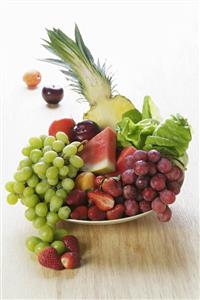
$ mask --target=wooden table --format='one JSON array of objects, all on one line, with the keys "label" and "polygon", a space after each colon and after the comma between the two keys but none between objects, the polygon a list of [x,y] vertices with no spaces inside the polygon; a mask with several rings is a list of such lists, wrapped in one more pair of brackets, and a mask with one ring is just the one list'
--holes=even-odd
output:
[{"label": "wooden table", "polygon": [[[71,33],[74,22],[80,23],[87,38],[87,43],[99,58],[108,57],[108,61],[118,70],[116,82],[120,83],[119,90],[132,99],[139,109],[143,98],[147,93],[153,96],[164,117],[176,112],[183,114],[191,121],[194,131],[194,136],[189,151],[190,161],[183,188],[172,208],[173,216],[169,223],[163,224],[158,221],[153,213],[130,223],[108,226],[96,226],[68,225],[69,231],[77,236],[81,242],[82,264],[80,269],[57,272],[41,267],[31,253],[26,250],[24,245],[26,237],[38,233],[24,217],[24,208],[20,203],[14,207],[8,207],[5,200],[6,193],[3,193],[1,201],[2,207],[1,219],[2,223],[2,299],[137,299],[200,299],[199,286],[199,212],[198,169],[197,158],[198,150],[197,135],[199,118],[197,112],[198,94],[196,37],[196,8],[192,5],[175,5],[174,1],[166,5],[134,5],[134,1],[124,6],[124,1],[113,10],[113,5],[78,4],[60,5],[59,14],[55,14],[58,5],[43,5],[35,2],[31,5],[19,4],[13,7],[7,6],[5,13],[7,22],[14,21],[4,25],[6,35],[4,41],[6,48],[4,63],[5,76],[2,84],[3,94],[3,140],[1,144],[5,153],[2,161],[3,171],[3,182],[10,180],[21,157],[20,152],[30,136],[38,135],[46,132],[50,123],[55,119],[72,116],[79,121],[88,105],[75,102],[77,96],[65,87],[65,97],[57,109],[48,109],[41,98],[41,87],[46,83],[58,83],[64,87],[66,82],[63,76],[56,68],[35,60],[39,57],[47,57],[47,52],[40,47],[42,37],[46,39],[44,27],[61,27]],[[42,72],[43,80],[38,89],[29,91],[24,87],[21,78],[24,71],[32,66]],[[97,20],[96,8],[103,18]],[[99,32],[97,39],[93,32]],[[123,43],[118,43],[119,35]]]}]

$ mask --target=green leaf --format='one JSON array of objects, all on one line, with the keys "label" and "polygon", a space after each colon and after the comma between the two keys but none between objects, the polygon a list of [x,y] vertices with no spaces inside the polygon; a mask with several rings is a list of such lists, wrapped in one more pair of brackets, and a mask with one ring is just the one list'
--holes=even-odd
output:
[{"label": "green leaf", "polygon": [[126,118],[126,117],[130,119],[135,123],[137,123],[142,120],[142,115],[139,110],[135,109],[131,110],[130,110],[126,112],[122,115],[122,118]]},{"label": "green leaf", "polygon": [[142,119],[146,119],[151,118],[155,119],[160,122],[161,120],[161,118],[159,110],[155,104],[154,103],[150,96],[145,96],[144,99],[142,111]]}]

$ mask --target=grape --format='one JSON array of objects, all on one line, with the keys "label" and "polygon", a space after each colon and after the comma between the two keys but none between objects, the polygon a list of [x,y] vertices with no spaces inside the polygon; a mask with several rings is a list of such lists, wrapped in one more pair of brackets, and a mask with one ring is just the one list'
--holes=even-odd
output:
[{"label": "grape", "polygon": [[36,204],[40,201],[38,196],[35,194],[28,196],[23,198],[23,203],[24,201],[25,206],[30,207],[35,207]]},{"label": "grape", "polygon": [[21,170],[16,172],[14,176],[14,179],[15,177],[16,181],[20,181],[21,182],[25,181],[31,177],[32,173],[32,169],[29,167],[23,167]]},{"label": "grape", "polygon": [[59,241],[54,241],[51,245],[51,247],[55,248],[58,254],[60,255],[65,252],[67,251],[65,250],[67,250],[65,245],[63,241],[57,240]]},{"label": "grape", "polygon": [[166,185],[166,179],[164,175],[159,173],[155,175],[151,178],[150,183],[151,187],[157,191],[160,191],[164,189]]},{"label": "grape", "polygon": [[16,182],[12,181],[10,181],[6,183],[5,188],[8,192],[13,193],[14,193],[14,183]]},{"label": "grape", "polygon": [[46,221],[46,218],[44,217],[38,217],[40,216],[36,217],[33,221],[33,226],[38,229],[39,228],[40,228],[45,225]]},{"label": "grape", "polygon": [[71,156],[69,160],[71,165],[76,168],[79,169],[83,167],[84,163],[83,159],[80,157],[76,155],[72,155],[74,156]]},{"label": "grape", "polygon": [[136,198],[136,194],[137,192],[135,187],[131,185],[126,185],[125,187],[124,185],[123,191],[123,195],[125,199],[132,199],[132,200]]},{"label": "grape", "polygon": [[168,190],[172,191],[176,195],[180,193],[180,184],[179,183],[175,181],[170,181],[172,182],[168,182],[167,185]]},{"label": "grape", "polygon": [[149,169],[148,175],[149,174],[151,176],[155,175],[157,173],[157,169],[155,164],[151,162],[148,163]]},{"label": "grape", "polygon": [[139,208],[141,212],[146,212],[151,210],[151,203],[147,201],[143,200],[139,202]]},{"label": "grape", "polygon": [[43,154],[49,151],[52,151],[52,147],[48,145],[46,146],[44,146],[43,150],[42,148]]},{"label": "grape", "polygon": [[50,201],[50,211],[57,212],[62,205],[63,203],[63,199],[57,196],[53,196],[51,200]]},{"label": "grape", "polygon": [[63,166],[63,167],[59,169],[59,174],[64,177],[69,173],[69,169],[68,166]]},{"label": "grape", "polygon": [[154,190],[150,187],[146,187],[143,191],[142,193],[143,199],[147,201],[151,201],[155,198],[157,194],[155,190]]},{"label": "grape", "polygon": [[153,149],[149,151],[147,155],[148,155],[148,160],[151,162],[155,163],[159,161],[161,157],[161,156],[160,152],[154,149]]},{"label": "grape", "polygon": [[31,221],[35,220],[37,216],[35,212],[35,209],[33,208],[28,208],[27,210],[26,208],[25,214],[25,218],[26,216],[27,220]]},{"label": "grape", "polygon": [[51,188],[47,190],[44,197],[46,203],[49,203],[51,199],[55,194],[56,192],[52,189]]},{"label": "grape", "polygon": [[47,136],[45,140],[44,141],[44,146],[52,146],[54,141],[56,140],[54,136]]},{"label": "grape", "polygon": [[175,198],[175,193],[174,193],[171,191],[166,189],[161,192],[160,193],[160,199],[163,203],[168,204],[173,204],[171,203],[175,202],[176,196]]},{"label": "grape", "polygon": [[73,129],[73,130],[75,134],[75,139],[79,141],[88,140],[89,140],[99,133],[100,131],[100,129],[98,125],[94,122],[90,120],[85,120],[83,121],[78,123]]},{"label": "grape", "polygon": [[143,150],[136,150],[133,155],[133,157],[134,161],[138,161],[142,160],[143,161],[147,161],[147,152]]},{"label": "grape", "polygon": [[137,175],[135,174],[133,169],[129,169],[125,171],[124,171],[121,176],[121,181],[122,179],[123,184],[132,184],[136,181]]},{"label": "grape", "polygon": [[22,154],[25,156],[29,157],[29,156],[31,152],[34,148],[30,146],[27,146],[22,149]]},{"label": "grape", "polygon": [[56,139],[61,141],[65,144],[69,144],[69,139],[66,133],[59,131],[56,133]]},{"label": "grape", "polygon": [[64,165],[64,159],[61,157],[56,157],[53,162],[53,165],[58,168],[62,168]]},{"label": "grape", "polygon": [[44,162],[41,161],[41,162],[36,163],[33,167],[34,170],[37,175],[45,175],[46,171],[48,168],[48,164]]},{"label": "grape", "polygon": [[56,179],[49,179],[47,180],[49,184],[49,185],[54,186],[56,186],[58,183],[58,178],[54,178]]},{"label": "grape", "polygon": [[180,179],[182,175],[182,170],[177,166],[173,166],[170,172],[165,175],[169,181],[176,181]]},{"label": "grape", "polygon": [[42,140],[43,144],[44,142],[44,141],[47,137],[47,135],[43,134],[38,137]]},{"label": "grape", "polygon": [[70,165],[68,167],[68,177],[73,178],[75,178],[77,175],[78,170],[74,167],[74,166]]},{"label": "grape", "polygon": [[70,144],[66,146],[65,146],[63,150],[63,153],[65,157],[69,157],[76,154],[77,152],[77,147],[74,145]]},{"label": "grape", "polygon": [[[24,159],[20,161],[19,166],[21,168],[29,166],[32,166],[32,162],[31,159],[27,157],[27,158]],[[32,149],[31,151],[33,151]]]},{"label": "grape", "polygon": [[133,155],[129,155],[125,157],[125,163],[126,169],[133,169],[135,161],[133,157]]},{"label": "grape", "polygon": [[142,160],[139,160],[135,162],[134,167],[135,174],[140,176],[145,175],[147,174],[149,170],[149,166],[148,163]]},{"label": "grape", "polygon": [[35,174],[33,174],[27,181],[28,186],[32,188],[36,187],[39,182],[39,179],[37,175]]},{"label": "grape", "polygon": [[12,193],[11,193],[7,195],[7,203],[11,205],[15,205],[18,201],[18,196],[16,194]]},{"label": "grape", "polygon": [[48,163],[52,163],[57,156],[57,153],[55,151],[51,150],[52,151],[48,151],[44,153],[44,157],[43,157],[45,162]]},{"label": "grape", "polygon": [[39,234],[42,240],[42,241],[47,242],[51,242],[53,241],[54,233],[53,229],[48,225],[47,224],[43,226],[39,229]]},{"label": "grape", "polygon": [[42,138],[36,137],[31,137],[29,140],[30,147],[31,146],[35,148],[42,148],[43,144],[42,140],[40,139]]},{"label": "grape", "polygon": [[46,172],[46,177],[49,179],[56,179],[58,175],[59,171],[57,170],[59,169],[54,166],[50,167],[49,167]]},{"label": "grape", "polygon": [[55,212],[52,211],[48,212],[48,213],[46,217],[47,219],[47,223],[51,225],[54,225],[60,220],[58,214]]},{"label": "grape", "polygon": [[171,219],[172,213],[171,209],[168,207],[167,207],[165,211],[162,213],[158,213],[157,216],[159,220],[159,221],[164,222],[166,222],[170,220]]},{"label": "grape", "polygon": [[38,203],[35,208],[35,211],[37,215],[41,217],[45,217],[47,215],[48,211],[48,207],[46,203]]},{"label": "grape", "polygon": [[127,216],[131,216],[135,215],[139,213],[139,207],[138,202],[137,202],[134,200],[126,200],[124,203],[125,209],[125,213]]},{"label": "grape", "polygon": [[59,218],[64,220],[69,218],[71,211],[71,210],[68,206],[64,206],[59,209],[58,214]]},{"label": "grape", "polygon": [[42,181],[38,183],[35,189],[37,193],[41,195],[41,194],[45,194],[46,192],[49,188],[49,184],[45,181]]},{"label": "grape", "polygon": [[23,196],[25,197],[33,195],[35,192],[35,190],[34,189],[30,187],[26,187],[23,192]]},{"label": "grape", "polygon": [[49,243],[47,242],[40,242],[35,246],[34,250],[34,253],[37,255],[45,248],[49,246]]},{"label": "grape", "polygon": [[149,180],[150,179],[146,176],[139,176],[136,180],[135,184],[138,189],[143,189],[148,186]]},{"label": "grape", "polygon": [[66,236],[68,235],[68,231],[66,229],[62,228],[60,229],[56,229],[54,232],[54,240],[61,240]]},{"label": "grape", "polygon": [[53,150],[55,150],[57,152],[61,152],[65,146],[65,145],[62,141],[58,140],[57,140],[53,142],[52,146]]},{"label": "grape", "polygon": [[66,178],[62,180],[62,186],[65,190],[70,191],[74,188],[75,185],[73,180],[69,178]]},{"label": "grape", "polygon": [[162,213],[164,212],[166,208],[166,204],[165,204],[161,201],[159,197],[158,197],[154,199],[151,204],[152,209],[157,213]]},{"label": "grape", "polygon": [[27,238],[26,242],[26,246],[29,251],[34,252],[34,249],[36,245],[40,242],[41,242],[41,239],[37,238],[39,237],[32,236],[28,238]]},{"label": "grape", "polygon": [[159,162],[157,164],[157,168],[159,171],[160,172],[165,174],[166,173],[170,172],[172,168],[172,164],[170,160],[166,158],[161,158]]},{"label": "grape", "polygon": [[14,191],[16,194],[20,194],[23,193],[23,192],[25,188],[25,187],[24,183],[20,182],[15,182],[13,187]]},{"label": "grape", "polygon": [[63,189],[59,189],[56,191],[56,195],[61,198],[64,199],[66,198],[67,194],[67,192]]},{"label": "grape", "polygon": [[38,149],[33,149],[30,154],[30,158],[33,163],[37,163],[39,161],[42,156],[42,151]]},{"label": "grape", "polygon": [[83,145],[81,142],[75,141],[70,144],[73,145],[77,147],[77,152],[81,152],[82,151],[84,146]]}]

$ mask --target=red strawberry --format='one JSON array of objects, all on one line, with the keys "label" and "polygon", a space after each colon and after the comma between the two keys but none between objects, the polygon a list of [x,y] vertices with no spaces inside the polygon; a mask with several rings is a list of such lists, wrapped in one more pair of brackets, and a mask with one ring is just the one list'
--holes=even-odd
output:
[{"label": "red strawberry", "polygon": [[40,251],[38,255],[38,259],[39,263],[45,267],[57,270],[61,270],[64,269],[63,265],[62,265],[60,257],[57,252],[55,248],[51,247],[46,247],[45,249]]},{"label": "red strawberry", "polygon": [[55,136],[58,131],[60,131],[66,133],[68,136],[70,141],[72,141],[74,136],[73,131],[73,129],[75,125],[75,121],[73,119],[67,118],[63,118],[65,119],[56,120],[50,125],[48,133],[49,133],[49,135]]},{"label": "red strawberry", "polygon": [[114,208],[106,212],[107,219],[109,220],[118,219],[122,217],[124,213],[125,209],[124,205],[122,204],[117,204]]},{"label": "red strawberry", "polygon": [[61,261],[63,265],[66,269],[72,269],[80,266],[80,255],[76,252],[68,252],[64,253],[61,257]]},{"label": "red strawberry", "polygon": [[63,239],[63,241],[65,245],[70,252],[75,252],[79,253],[79,244],[78,240],[75,236],[71,235],[67,235],[69,236],[65,236]]},{"label": "red strawberry", "polygon": [[96,177],[95,180],[95,185],[98,189],[99,186],[100,188],[105,178],[105,176],[100,175]]},{"label": "red strawberry", "polygon": [[115,203],[113,197],[109,194],[104,192],[98,191],[97,190],[93,192],[88,192],[88,196],[91,201],[93,201],[100,210],[105,211],[109,210],[113,208]]},{"label": "red strawberry", "polygon": [[95,206],[93,206],[89,208],[88,211],[88,218],[93,221],[100,221],[105,219],[106,217],[106,213],[103,211],[99,209]]},{"label": "red strawberry", "polygon": [[74,190],[70,192],[66,199],[66,203],[69,205],[77,205],[75,206],[79,205],[84,204],[85,200],[85,192],[79,189],[74,189]]},{"label": "red strawberry", "polygon": [[109,177],[111,178],[107,178],[103,181],[102,186],[103,191],[108,193],[114,197],[117,197],[122,195],[122,189],[121,182],[114,179],[115,178]]},{"label": "red strawberry", "polygon": [[75,208],[71,213],[71,215],[70,215],[72,219],[86,220],[87,219],[88,209],[86,206],[79,206]]},{"label": "red strawberry", "polygon": [[126,163],[126,158],[128,155],[132,155],[134,154],[136,150],[137,149],[132,146],[131,146],[124,148],[121,152],[117,161],[117,170],[121,173],[123,173],[127,168],[128,170]]}]

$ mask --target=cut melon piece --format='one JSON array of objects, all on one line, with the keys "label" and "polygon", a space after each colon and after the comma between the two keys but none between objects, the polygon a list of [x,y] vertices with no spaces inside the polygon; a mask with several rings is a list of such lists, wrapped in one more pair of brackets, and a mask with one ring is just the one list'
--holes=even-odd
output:
[{"label": "cut melon piece", "polygon": [[116,167],[116,133],[112,128],[108,127],[102,131],[94,137],[85,145],[83,150],[80,155],[84,161],[85,164],[83,168],[84,171],[89,171],[98,174],[105,174],[110,172],[114,172]]}]

